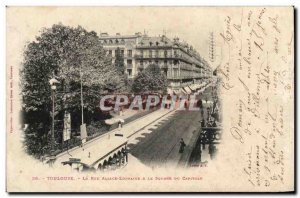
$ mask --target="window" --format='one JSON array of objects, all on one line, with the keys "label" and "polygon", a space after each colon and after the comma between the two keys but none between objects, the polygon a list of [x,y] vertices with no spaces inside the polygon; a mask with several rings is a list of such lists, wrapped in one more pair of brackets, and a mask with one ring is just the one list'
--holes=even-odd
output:
[{"label": "window", "polygon": [[118,38],[117,40],[116,38],[115,43],[119,43]]},{"label": "window", "polygon": [[158,66],[159,62],[158,60],[157,60],[155,60],[155,64],[157,64]]},{"label": "window", "polygon": [[159,57],[159,51],[157,49],[155,52],[155,57]]},{"label": "window", "polygon": [[132,69],[127,69],[128,76],[132,76]]},{"label": "window", "polygon": [[109,55],[112,55],[112,50],[109,50]]},{"label": "window", "polygon": [[127,65],[132,65],[132,60],[127,60]]},{"label": "window", "polygon": [[163,73],[167,76],[168,70],[169,69],[163,69]]},{"label": "window", "polygon": [[151,42],[149,42],[149,44],[151,47],[153,43]]},{"label": "window", "polygon": [[168,53],[166,49],[164,52],[164,56],[167,57]]},{"label": "window", "polygon": [[152,50],[149,50],[149,57],[152,58]]},{"label": "window", "polygon": [[167,60],[164,60],[164,65],[167,66]]},{"label": "window", "polygon": [[174,69],[173,72],[174,77],[178,77],[178,69]]},{"label": "window", "polygon": [[140,53],[140,54],[143,59],[144,54],[143,50],[141,50]]},{"label": "window", "polygon": [[159,42],[156,42],[156,46],[159,46]]},{"label": "window", "polygon": [[174,55],[177,56],[178,54],[177,50],[174,50]]},{"label": "window", "polygon": [[140,62],[141,67],[142,65],[143,67],[143,63],[144,63],[142,59]]},{"label": "window", "polygon": [[124,50],[121,50],[121,54],[123,57],[124,53]]},{"label": "window", "polygon": [[132,50],[129,50],[127,51],[128,57],[132,57]]},{"label": "window", "polygon": [[110,41],[108,42],[112,44],[114,42],[112,40],[108,40]]}]

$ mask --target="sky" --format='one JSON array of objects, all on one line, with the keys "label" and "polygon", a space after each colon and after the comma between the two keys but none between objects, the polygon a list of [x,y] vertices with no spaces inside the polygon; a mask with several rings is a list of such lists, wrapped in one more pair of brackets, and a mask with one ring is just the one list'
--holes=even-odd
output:
[{"label": "sky", "polygon": [[8,35],[14,38],[12,44],[17,45],[14,49],[16,55],[20,57],[26,43],[33,41],[44,27],[50,27],[54,24],[60,23],[75,27],[79,25],[90,31],[95,31],[99,36],[101,32],[106,32],[112,35],[119,33],[126,35],[130,35],[136,32],[142,32],[146,31],[149,36],[155,36],[162,35],[165,30],[167,36],[171,39],[177,36],[191,45],[199,52],[202,57],[208,60],[208,40],[210,31],[218,32],[225,16],[222,16],[221,11],[225,8],[204,7],[122,7],[8,7],[7,12],[7,31]]}]

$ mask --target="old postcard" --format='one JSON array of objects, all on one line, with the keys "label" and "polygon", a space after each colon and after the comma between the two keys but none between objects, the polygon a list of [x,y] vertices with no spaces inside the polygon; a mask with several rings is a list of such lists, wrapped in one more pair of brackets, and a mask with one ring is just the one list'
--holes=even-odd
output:
[{"label": "old postcard", "polygon": [[6,32],[7,66],[7,110],[6,154],[7,192],[291,192],[295,190],[294,125],[294,7],[288,7],[14,7],[8,6]]}]

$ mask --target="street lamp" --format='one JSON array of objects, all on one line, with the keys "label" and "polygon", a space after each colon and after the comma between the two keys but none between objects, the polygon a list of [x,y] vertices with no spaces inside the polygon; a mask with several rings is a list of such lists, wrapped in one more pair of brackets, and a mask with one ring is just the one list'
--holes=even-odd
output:
[{"label": "street lamp", "polygon": [[54,137],[54,124],[55,118],[54,120],[55,116],[55,96],[56,84],[57,84],[61,83],[53,77],[53,78],[49,80],[49,83],[51,87],[52,103],[52,122],[51,139],[51,155],[53,155],[54,151],[55,138]]},{"label": "street lamp", "polygon": [[84,144],[86,141],[87,133],[86,128],[86,124],[84,122],[84,114],[83,109],[84,111],[83,93],[83,76],[82,67],[80,64],[80,75],[81,95],[81,123],[80,129],[81,137],[82,144]]}]

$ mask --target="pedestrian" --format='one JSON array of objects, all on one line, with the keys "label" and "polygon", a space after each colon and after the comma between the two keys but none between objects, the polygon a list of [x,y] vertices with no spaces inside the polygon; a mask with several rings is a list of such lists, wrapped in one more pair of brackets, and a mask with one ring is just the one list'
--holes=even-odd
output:
[{"label": "pedestrian", "polygon": [[201,109],[201,115],[203,119],[204,117],[204,112],[202,107]]},{"label": "pedestrian", "polygon": [[217,127],[217,124],[215,118],[212,125],[212,127]]},{"label": "pedestrian", "polygon": [[201,122],[201,127],[205,127],[205,122],[204,117]]},{"label": "pedestrian", "polygon": [[186,110],[188,107],[188,102],[186,100],[184,104],[185,108]]},{"label": "pedestrian", "polygon": [[122,127],[122,123],[120,119],[118,122],[118,128],[121,129]]},{"label": "pedestrian", "polygon": [[207,115],[209,119],[210,116],[210,107],[207,107]]},{"label": "pedestrian", "polygon": [[203,108],[202,101],[200,98],[197,103],[197,106],[200,107],[201,110]]},{"label": "pedestrian", "polygon": [[179,153],[183,153],[184,149],[186,145],[182,137],[180,141],[180,146]]}]

